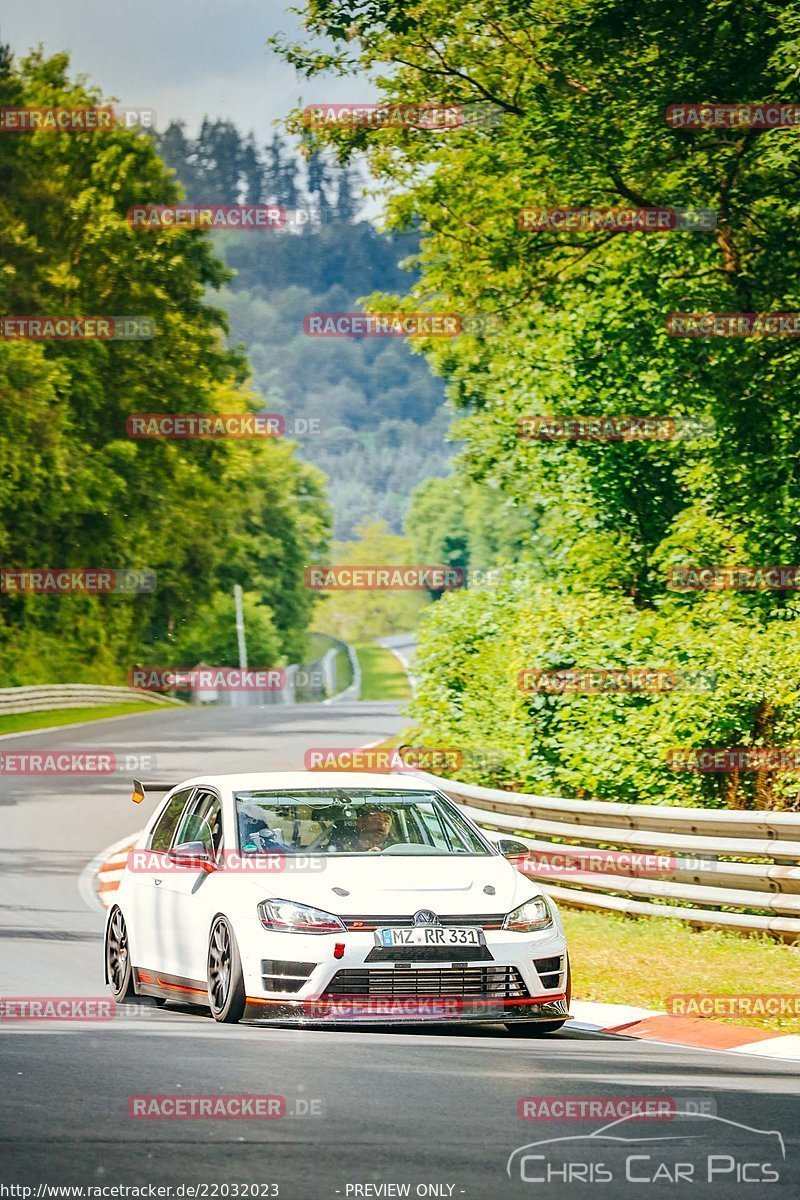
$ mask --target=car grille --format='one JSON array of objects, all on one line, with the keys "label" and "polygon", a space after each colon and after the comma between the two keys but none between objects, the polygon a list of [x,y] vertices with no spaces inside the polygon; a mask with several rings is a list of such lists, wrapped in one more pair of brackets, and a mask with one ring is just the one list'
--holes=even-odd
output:
[{"label": "car grille", "polygon": [[463,965],[440,969],[434,968],[418,970],[401,968],[391,970],[351,969],[339,971],[326,989],[326,995],[339,995],[390,998],[417,996],[512,999],[527,998],[529,994],[518,970],[514,967],[497,965],[477,966]]},{"label": "car grille", "polygon": [[443,963],[494,961],[493,957],[486,946],[457,946],[447,947],[441,946],[391,947],[375,946],[366,957],[366,963],[381,962],[439,962]]},{"label": "car grille", "polygon": [[268,991],[289,993],[299,991],[318,965],[317,963],[301,962],[285,960],[262,960],[261,966],[263,988]]},{"label": "car grille", "polygon": [[562,980],[563,959],[560,955],[534,960],[534,965],[542,983],[543,988],[548,989],[563,988],[564,984]]},{"label": "car grille", "polygon": [[[370,931],[376,928],[403,927],[414,927],[413,914],[402,915],[353,915],[341,916],[340,919],[349,931]],[[439,924],[444,927],[480,927],[484,929],[498,929],[502,927],[506,913],[482,915],[470,914],[439,915]]]}]

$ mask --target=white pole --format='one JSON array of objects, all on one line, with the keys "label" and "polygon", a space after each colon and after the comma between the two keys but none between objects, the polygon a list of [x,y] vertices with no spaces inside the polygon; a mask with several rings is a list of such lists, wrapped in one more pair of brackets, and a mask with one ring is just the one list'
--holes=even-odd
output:
[{"label": "white pole", "polygon": [[236,614],[236,628],[238,641],[239,661],[240,668],[246,669],[248,665],[242,602],[242,590],[240,584],[234,585],[234,594]]}]

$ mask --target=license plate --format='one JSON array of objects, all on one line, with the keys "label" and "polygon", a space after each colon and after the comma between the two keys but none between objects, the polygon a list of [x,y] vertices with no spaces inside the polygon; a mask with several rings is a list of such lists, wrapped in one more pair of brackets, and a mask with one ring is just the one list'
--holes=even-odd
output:
[{"label": "license plate", "polygon": [[386,947],[407,946],[449,947],[454,946],[480,946],[485,944],[484,931],[479,928],[425,926],[408,928],[380,928],[375,931],[375,945]]}]

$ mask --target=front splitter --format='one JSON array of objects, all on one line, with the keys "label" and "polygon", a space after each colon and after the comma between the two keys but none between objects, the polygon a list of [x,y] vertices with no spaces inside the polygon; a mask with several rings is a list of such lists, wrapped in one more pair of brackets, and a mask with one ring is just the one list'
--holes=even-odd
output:
[{"label": "front splitter", "polygon": [[566,1021],[570,1019],[566,998],[560,997],[541,1001],[528,999],[499,1002],[495,999],[427,998],[377,999],[373,997],[324,997],[295,1001],[273,998],[248,997],[244,1016],[245,1020],[305,1026],[314,1025],[351,1025],[494,1023]]}]

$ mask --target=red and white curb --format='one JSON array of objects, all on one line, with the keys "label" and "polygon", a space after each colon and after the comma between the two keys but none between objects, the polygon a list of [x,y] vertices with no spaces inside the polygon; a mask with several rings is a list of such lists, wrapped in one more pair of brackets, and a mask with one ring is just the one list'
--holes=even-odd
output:
[{"label": "red and white curb", "polygon": [[79,879],[78,886],[82,897],[87,906],[97,911],[103,911],[108,908],[119,885],[127,859],[128,852],[135,847],[140,833],[134,833],[114,843],[99,853],[84,869]]},{"label": "red and white curb", "polygon": [[[584,1032],[645,1040],[661,1043],[789,1060],[800,1060],[800,1035],[786,1035],[779,1032],[729,1024],[708,1019],[672,1015],[656,1010],[627,1005],[574,1000],[569,1008],[573,1018],[569,1027]],[[104,849],[85,869],[78,885],[88,906],[100,911],[108,908],[118,887],[129,851],[134,848],[139,836],[137,832]]]},{"label": "red and white curb", "polygon": [[573,1000],[570,1009],[574,1019],[570,1027],[589,1032],[647,1040],[659,1043],[800,1061],[800,1035],[788,1035],[775,1031],[735,1025],[703,1018],[672,1015],[665,1012],[632,1006]]}]

